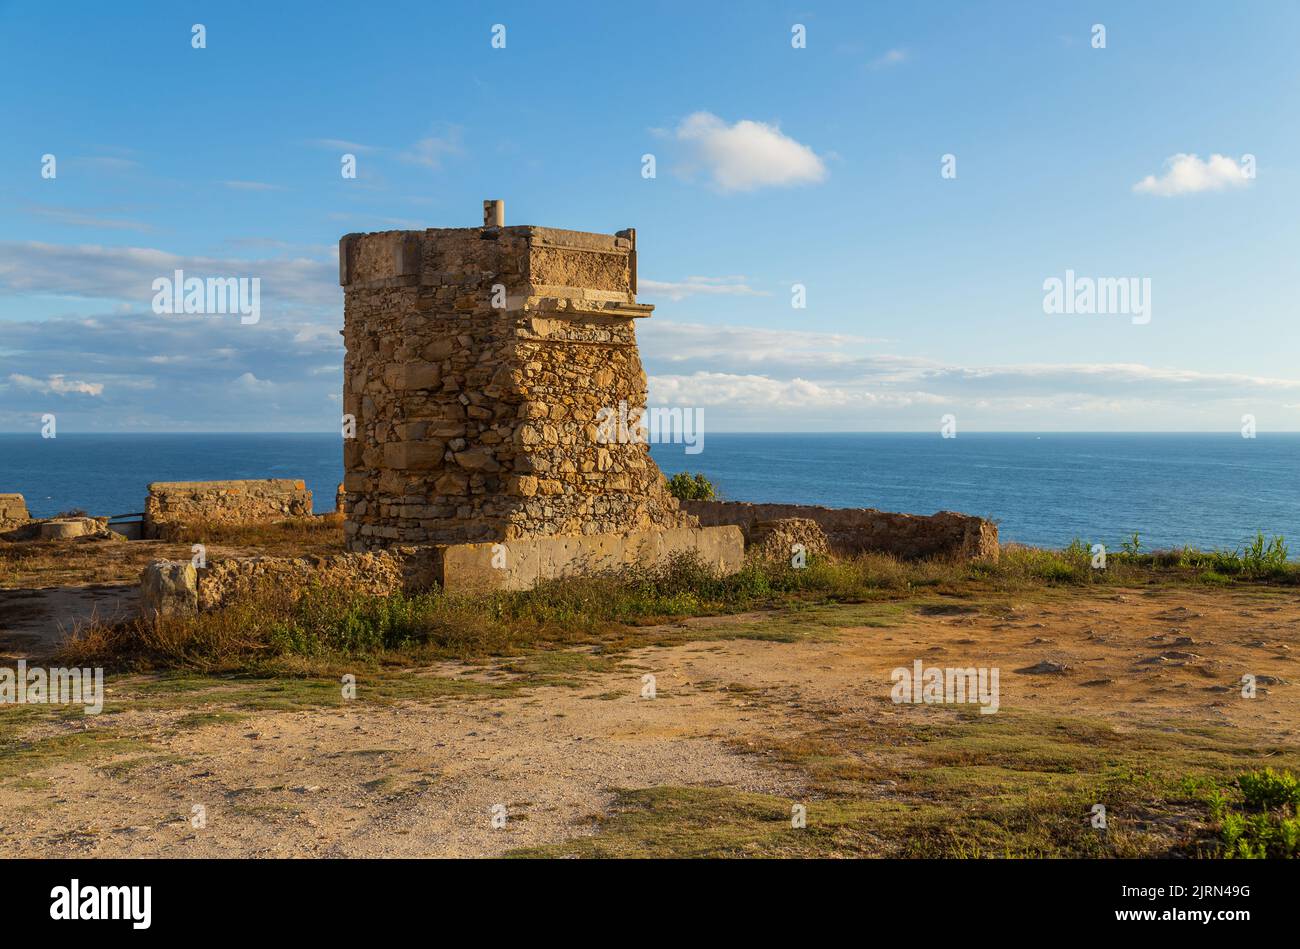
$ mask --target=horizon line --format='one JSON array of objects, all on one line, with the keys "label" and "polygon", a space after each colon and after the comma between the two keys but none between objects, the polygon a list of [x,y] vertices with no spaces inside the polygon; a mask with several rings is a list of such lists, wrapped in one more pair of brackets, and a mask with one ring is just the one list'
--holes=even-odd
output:
[{"label": "horizon line", "polygon": [[[1239,430],[1049,430],[974,429],[964,431],[952,437],[971,434],[1030,435],[1240,435]],[[339,435],[336,429],[316,430],[263,430],[251,431],[197,430],[175,431],[64,431],[60,435],[134,436],[143,435],[224,435],[238,436],[261,435]],[[930,435],[942,434],[936,429],[916,430],[724,430],[705,433],[705,437],[724,435]],[[33,435],[41,438],[39,429],[27,430],[0,430],[0,436],[13,435]],[[1300,434],[1300,429],[1269,429],[1258,434]],[[650,442],[650,444],[682,444],[678,442]]]}]

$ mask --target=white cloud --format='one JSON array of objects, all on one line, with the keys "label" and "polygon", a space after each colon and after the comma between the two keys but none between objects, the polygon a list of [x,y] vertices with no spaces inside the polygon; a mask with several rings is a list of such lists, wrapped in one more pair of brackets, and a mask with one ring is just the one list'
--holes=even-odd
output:
[{"label": "white cloud", "polygon": [[326,149],[357,153],[363,153],[378,150],[375,146],[340,139],[325,138],[310,140],[309,144]]},{"label": "white cloud", "polygon": [[315,341],[323,341],[328,343],[337,342],[338,330],[335,325],[304,324],[297,327],[292,338],[295,343],[305,343]]},{"label": "white cloud", "polygon": [[422,230],[427,224],[416,219],[384,216],[362,211],[344,212],[331,212],[328,216],[330,220],[345,222],[351,230],[364,231],[379,224],[388,225],[395,229],[412,230]]},{"label": "white cloud", "polygon": [[638,293],[642,295],[661,296],[673,301],[678,301],[694,295],[719,295],[768,296],[768,292],[755,290],[747,284],[745,276],[710,277],[698,276],[689,276],[683,281],[674,282],[638,279]]},{"label": "white cloud", "polygon": [[855,370],[852,374],[837,373],[834,377],[807,378],[802,375],[779,379],[771,371],[746,373],[701,371],[685,374],[651,372],[650,378],[657,394],[670,393],[702,404],[762,405],[777,402],[788,407],[819,407],[838,404],[904,405],[944,402],[1034,406],[1071,404],[1080,400],[1101,405],[1101,400],[1183,402],[1253,400],[1293,398],[1300,389],[1300,380],[1154,367],[1137,364],[1019,364],[989,367],[945,365],[902,357],[874,356],[855,359],[846,364]]},{"label": "white cloud", "polygon": [[870,63],[872,69],[881,69],[900,64],[904,62],[908,59],[908,52],[904,49],[895,48],[887,51]]},{"label": "white cloud", "polygon": [[[158,316],[145,305],[135,312],[87,319],[0,320],[0,428],[21,429],[50,408],[52,397],[27,380],[8,381],[11,373],[42,381],[77,366],[78,376],[64,376],[63,387],[73,386],[73,379],[104,386],[102,398],[68,394],[58,406],[61,426],[68,422],[71,430],[122,431],[323,431],[337,428],[337,404],[328,397],[340,390],[343,350],[337,330],[342,313],[335,313],[333,334],[301,333],[302,323],[266,312],[256,325],[198,315]],[[335,373],[312,375],[310,370],[333,362]]]},{"label": "white cloud", "polygon": [[8,376],[9,383],[19,388],[44,394],[82,394],[94,397],[101,396],[105,387],[101,384],[67,379],[61,374],[52,374],[45,381],[26,375],[13,373]]},{"label": "white cloud", "polygon": [[282,190],[281,186],[263,182],[253,181],[231,180],[227,180],[222,182],[224,186],[233,190],[254,191],[267,191]]},{"label": "white cloud", "polygon": [[128,230],[151,231],[156,229],[151,225],[137,220],[117,217],[108,217],[98,213],[90,213],[97,209],[82,209],[78,210],[40,205],[33,205],[25,208],[31,213],[71,227],[119,230]]},{"label": "white cloud", "polygon": [[883,341],[850,334],[651,320],[637,330],[653,403],[705,406],[718,430],[917,430],[937,426],[938,415],[951,410],[980,428],[1109,430],[1235,430],[1242,413],[1263,413],[1277,429],[1300,427],[1293,407],[1300,392],[1300,379],[1130,363],[1025,363],[970,365],[878,350]]},{"label": "white cloud", "polygon": [[1149,175],[1133,186],[1134,192],[1166,196],[1170,196],[1245,187],[1250,183],[1242,167],[1233,158],[1213,153],[1207,163],[1194,154],[1179,153],[1165,160],[1164,173],[1159,177]]},{"label": "white cloud", "polygon": [[233,276],[260,277],[263,304],[274,302],[313,306],[332,316],[339,312],[342,291],[337,284],[337,249],[331,248],[318,259],[295,257],[250,259],[183,256],[152,248],[51,244],[31,241],[21,242],[0,242],[0,292],[49,294],[112,300],[125,300],[148,305],[153,298],[152,281],[159,277],[171,277],[175,270],[184,270],[187,276]]},{"label": "white cloud", "polygon": [[783,134],[777,126],[750,120],[742,120],[730,125],[709,112],[697,112],[684,119],[675,130],[676,138],[690,148],[694,159],[708,168],[716,185],[723,191],[746,191],[767,186],[781,186],[820,182],[828,175],[824,162],[811,148]]},{"label": "white cloud", "polygon": [[657,403],[700,406],[723,405],[730,407],[804,409],[862,406],[909,406],[921,403],[937,404],[947,401],[926,392],[872,391],[859,387],[829,385],[801,378],[781,380],[762,375],[742,375],[727,373],[698,372],[688,376],[654,375],[648,379],[653,401]]},{"label": "white cloud", "polygon": [[273,382],[257,378],[252,372],[245,372],[232,381],[232,388],[243,391],[260,393],[268,391],[275,387]]},{"label": "white cloud", "polygon": [[761,364],[770,375],[801,375],[814,371],[822,378],[834,374],[836,365],[858,365],[863,356],[854,352],[881,340],[847,334],[728,325],[708,325],[655,319],[638,331],[640,349],[647,362],[672,364],[679,373],[683,364],[689,363],[715,371],[748,373]]},{"label": "white cloud", "polygon": [[419,140],[398,155],[401,160],[435,170],[441,168],[443,160],[449,156],[459,155],[463,153],[461,128],[452,125],[442,136],[431,134]]},{"label": "white cloud", "polygon": [[118,173],[133,171],[141,166],[138,162],[127,158],[100,155],[102,156],[79,156],[68,159],[67,164]]}]

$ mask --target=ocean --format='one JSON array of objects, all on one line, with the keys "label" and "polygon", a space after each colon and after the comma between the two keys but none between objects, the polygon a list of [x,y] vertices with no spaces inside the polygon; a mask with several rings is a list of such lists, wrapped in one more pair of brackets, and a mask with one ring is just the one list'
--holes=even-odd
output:
[{"label": "ocean", "polygon": [[[951,440],[932,434],[709,434],[701,453],[687,456],[682,445],[652,445],[652,455],[667,475],[683,470],[705,473],[727,499],[865,507],[924,514],[947,509],[996,519],[1002,540],[1051,547],[1065,546],[1075,537],[1113,547],[1137,531],[1146,550],[1186,545],[1235,548],[1253,538],[1256,531],[1300,539],[1300,434],[1266,434],[1247,440],[1236,434],[1022,434],[962,433]],[[340,438],[335,434],[61,435],[45,440],[37,434],[0,435],[0,492],[22,492],[36,517],[80,507],[93,515],[142,512],[149,481],[302,477],[314,494],[317,512],[331,510],[342,471]]]}]

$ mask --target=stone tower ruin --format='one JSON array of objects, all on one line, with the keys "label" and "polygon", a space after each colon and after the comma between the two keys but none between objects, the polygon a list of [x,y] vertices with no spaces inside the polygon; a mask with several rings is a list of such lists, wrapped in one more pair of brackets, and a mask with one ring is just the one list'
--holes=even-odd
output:
[{"label": "stone tower ruin", "polygon": [[345,291],[344,413],[355,417],[355,437],[344,440],[346,535],[349,549],[360,551],[400,544],[459,544],[536,537],[629,532],[688,526],[695,520],[681,512],[641,439],[608,437],[620,427],[600,424],[623,407],[634,417],[646,404],[646,379],[636,348],[634,320],[651,316],[652,306],[636,303],[636,234],[632,229],[610,235],[532,226],[504,226],[502,202],[484,202],[484,226],[350,234],[340,241],[340,281]]}]

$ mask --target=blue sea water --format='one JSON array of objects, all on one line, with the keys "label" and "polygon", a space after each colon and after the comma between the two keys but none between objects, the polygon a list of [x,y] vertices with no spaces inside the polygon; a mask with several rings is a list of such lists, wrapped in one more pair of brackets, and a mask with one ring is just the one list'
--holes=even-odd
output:
[{"label": "blue sea water", "polygon": [[[1237,547],[1258,531],[1300,539],[1300,434],[1261,434],[1254,440],[1234,434],[963,434],[948,440],[933,434],[708,434],[701,453],[687,456],[682,445],[654,445],[651,454],[667,474],[683,470],[704,472],[728,499],[866,507],[925,514],[948,509],[997,519],[1002,540],[1057,547],[1076,537],[1113,546],[1137,530],[1146,549],[1177,546]],[[337,434],[103,435],[61,433],[55,440],[34,434],[0,435],[0,492],[23,492],[36,517],[80,507],[95,515],[140,512],[149,481],[302,477],[314,493],[317,512],[332,509],[335,489],[342,476],[341,442]]]},{"label": "blue sea water", "polygon": [[312,492],[316,512],[333,510],[337,485],[342,479],[342,442],[338,434],[81,434],[60,432],[55,439],[42,439],[39,434],[0,434],[0,492],[22,492],[33,516],[48,516],[78,507],[95,516],[143,512],[149,482],[163,481],[281,478],[301,478]]}]

